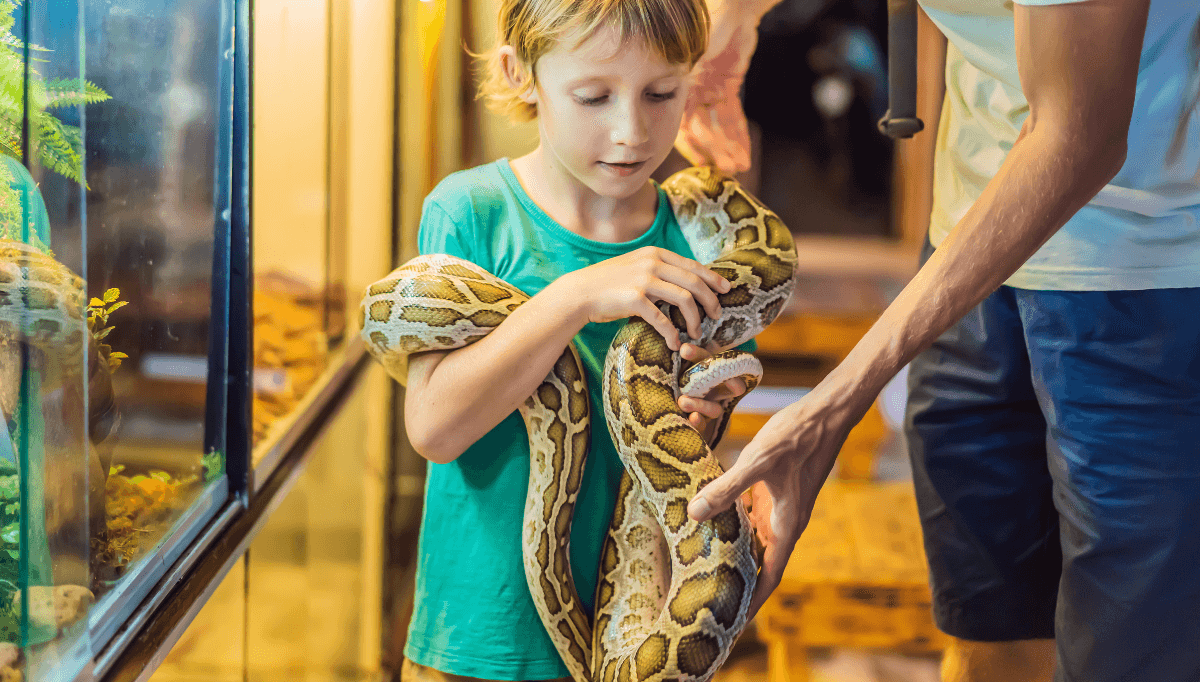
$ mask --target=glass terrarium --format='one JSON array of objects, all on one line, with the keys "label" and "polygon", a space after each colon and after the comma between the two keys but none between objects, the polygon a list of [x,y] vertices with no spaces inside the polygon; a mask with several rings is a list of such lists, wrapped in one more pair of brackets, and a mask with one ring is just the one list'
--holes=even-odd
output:
[{"label": "glass terrarium", "polygon": [[0,483],[0,679],[70,679],[89,662],[93,648],[103,644],[227,495],[224,436],[228,274],[213,256],[228,242],[231,56],[222,30],[231,0],[0,0]]}]

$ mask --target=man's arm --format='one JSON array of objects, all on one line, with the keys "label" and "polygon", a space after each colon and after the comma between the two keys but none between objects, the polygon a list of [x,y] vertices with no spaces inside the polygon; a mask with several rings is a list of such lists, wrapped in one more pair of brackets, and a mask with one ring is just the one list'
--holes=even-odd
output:
[{"label": "man's arm", "polygon": [[778,583],[786,562],[810,515],[816,497],[850,428],[862,417],[884,385],[916,355],[1000,285],[1116,174],[1123,164],[1149,0],[1092,0],[1049,7],[1015,7],[1018,68],[1030,111],[1019,136],[996,176],[922,269],[841,364],[805,398],[777,413],[750,443],[730,471],[704,489],[688,507],[693,517],[704,518],[732,503],[739,493],[758,480],[766,483],[755,490],[753,521],[768,549],[752,608],[757,608]]},{"label": "man's arm", "polygon": [[757,43],[757,29],[761,19],[780,0],[711,0],[708,4],[712,23],[707,51],[692,70],[692,83],[676,143],[678,151],[694,165],[711,163],[729,174],[749,170],[751,164],[749,128],[739,97],[739,92]]},{"label": "man's arm", "polygon": [[920,243],[928,231],[932,206],[935,148],[945,90],[946,38],[924,11],[918,8],[916,108],[917,116],[924,122],[924,128],[911,139],[897,141],[898,163],[893,178],[893,192],[899,194],[898,229],[902,239],[911,243]]},{"label": "man's arm", "polygon": [[844,362],[836,379],[853,386],[857,398],[868,405],[896,372],[1005,281],[1107,183],[1123,166],[1149,0],[1091,0],[1081,3],[1042,7],[1015,6],[1018,72],[1031,110],[1015,143],[995,177],[927,263]]}]

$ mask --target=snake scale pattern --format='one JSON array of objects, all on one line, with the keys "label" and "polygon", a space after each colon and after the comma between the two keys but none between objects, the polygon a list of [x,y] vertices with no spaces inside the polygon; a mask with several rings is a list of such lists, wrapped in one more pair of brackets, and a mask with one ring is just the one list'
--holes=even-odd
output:
[{"label": "snake scale pattern", "polygon": [[[594,619],[587,616],[576,593],[568,559],[570,530],[591,428],[585,375],[573,345],[566,348],[544,381],[519,409],[529,432],[531,463],[521,551],[528,585],[545,627],[576,682],[652,682],[707,680],[724,661],[744,626],[757,572],[756,542],[741,502],[701,524],[686,517],[686,502],[722,471],[710,448],[722,435],[736,401],[730,401],[710,443],[692,427],[676,403],[680,394],[701,396],[724,380],[741,375],[752,389],[761,375],[761,366],[750,354],[728,350],[690,368],[651,325],[634,317],[617,334],[607,356],[602,377],[605,421],[626,469],[619,488],[617,506],[602,551]],[[795,283],[796,253],[790,233],[780,219],[731,179],[705,167],[681,170],[662,184],[694,257],[731,282],[731,290],[718,296],[723,309],[720,319],[704,318],[700,339],[689,338],[681,312],[665,303],[659,306],[674,322],[682,341],[731,347],[749,340],[769,324],[785,306]],[[371,353],[402,383],[407,379],[407,358],[416,351],[457,349],[484,337],[529,297],[472,263],[435,253],[414,258],[368,288],[362,302],[363,337]]]},{"label": "snake scale pattern", "polygon": [[46,366],[43,370],[43,387],[51,388],[65,378],[80,373],[83,367],[82,353],[88,332],[85,316],[87,299],[85,281],[54,258],[23,242],[0,238],[0,366],[13,367],[19,362],[17,341],[39,350]]}]

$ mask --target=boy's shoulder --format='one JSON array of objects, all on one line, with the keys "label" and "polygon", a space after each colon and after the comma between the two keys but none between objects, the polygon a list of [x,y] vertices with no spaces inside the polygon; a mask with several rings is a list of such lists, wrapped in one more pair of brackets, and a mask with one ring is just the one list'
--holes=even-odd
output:
[{"label": "boy's shoulder", "polygon": [[502,171],[502,164],[508,163],[504,158],[497,161],[452,173],[441,180],[428,195],[425,201],[427,205],[435,205],[456,220],[469,220],[473,217],[477,218],[488,213],[487,209],[506,203],[506,197],[511,191]]}]

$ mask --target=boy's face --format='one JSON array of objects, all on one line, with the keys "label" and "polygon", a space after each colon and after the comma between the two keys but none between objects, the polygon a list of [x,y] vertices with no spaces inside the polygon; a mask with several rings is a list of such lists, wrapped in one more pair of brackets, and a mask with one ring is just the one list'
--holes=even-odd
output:
[{"label": "boy's face", "polygon": [[670,63],[636,39],[620,45],[616,31],[604,27],[580,45],[570,40],[538,59],[536,99],[541,140],[550,161],[597,194],[613,198],[627,198],[643,188],[651,173],[661,164],[671,150],[680,125],[687,93],[687,65]]}]

